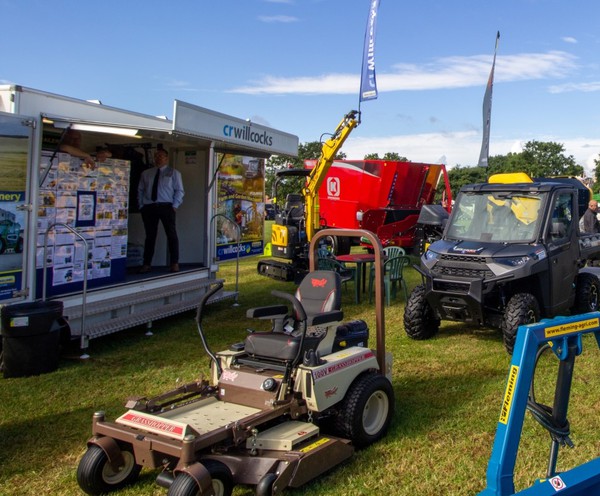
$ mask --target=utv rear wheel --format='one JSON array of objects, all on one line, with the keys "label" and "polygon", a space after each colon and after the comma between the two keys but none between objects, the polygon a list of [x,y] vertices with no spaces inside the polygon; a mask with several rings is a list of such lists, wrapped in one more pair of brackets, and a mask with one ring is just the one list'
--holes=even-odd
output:
[{"label": "utv rear wheel", "polygon": [[512,355],[516,339],[518,326],[534,323],[538,321],[540,316],[540,312],[538,303],[536,299],[532,294],[526,293],[520,293],[513,296],[509,301],[505,309],[502,321],[501,327],[504,345],[508,353]]},{"label": "utv rear wheel", "polygon": [[[209,473],[212,479],[212,484],[215,496],[231,496],[234,484],[231,472],[227,466],[219,462],[211,460],[206,460],[201,462]],[[195,480],[189,475],[185,473],[179,473],[175,478],[168,491],[168,496],[203,496]]]},{"label": "utv rear wheel", "polygon": [[355,448],[363,448],[377,441],[384,436],[392,417],[394,406],[394,394],[390,382],[386,377],[379,374],[369,374],[360,376],[349,389],[336,419],[336,429],[343,436],[351,440]]},{"label": "utv rear wheel", "polygon": [[600,303],[600,282],[598,278],[592,274],[586,273],[582,273],[577,276],[576,285],[576,299],[575,304],[572,310],[572,314],[579,314],[598,311]]},{"label": "utv rear wheel", "polygon": [[110,492],[124,487],[134,482],[138,477],[141,466],[135,463],[135,457],[132,451],[128,448],[122,449],[123,464],[115,470],[109,462],[108,457],[102,448],[95,445],[91,445],[80,461],[77,471],[77,481],[82,490],[88,494],[93,495]]},{"label": "utv rear wheel", "polygon": [[417,340],[424,340],[429,339],[439,332],[440,320],[435,317],[433,310],[425,298],[425,293],[426,289],[424,285],[418,285],[412,290],[405,308],[404,317],[404,326],[406,334],[411,338]]}]

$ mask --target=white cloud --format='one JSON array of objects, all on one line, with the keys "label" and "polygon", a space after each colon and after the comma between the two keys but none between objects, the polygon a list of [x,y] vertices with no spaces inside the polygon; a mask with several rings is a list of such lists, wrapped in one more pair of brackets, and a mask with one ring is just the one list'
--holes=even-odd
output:
[{"label": "white cloud", "polygon": [[266,23],[286,23],[297,22],[299,19],[296,17],[284,15],[275,15],[273,16],[258,16],[259,20]]},{"label": "white cloud", "polygon": [[560,85],[554,85],[549,87],[549,92],[554,94],[558,93],[573,92],[591,92],[600,91],[600,81],[594,81],[596,82],[580,83],[568,83]]},{"label": "white cloud", "polygon": [[[381,156],[388,152],[395,152],[415,162],[439,163],[441,157],[445,157],[448,169],[457,165],[466,166],[476,166],[481,148],[481,133],[473,131],[446,133],[429,133],[380,137],[375,138],[350,136],[342,148],[348,159],[362,159],[366,154],[377,153]],[[577,163],[583,166],[589,176],[593,172],[594,166],[594,159],[599,159],[600,149],[600,138],[578,138],[563,140],[554,136],[532,136],[524,140],[509,138],[492,139],[490,143],[490,156],[521,152],[526,141],[532,140],[562,143],[565,149],[564,155],[573,155]]]},{"label": "white cloud", "polygon": [[[379,92],[383,92],[456,88],[479,86],[486,83],[491,67],[491,56],[478,55],[467,57],[450,57],[438,59],[429,64],[396,64],[391,72],[378,72],[377,76]],[[236,93],[251,94],[351,94],[357,92],[359,84],[359,74],[325,74],[318,76],[288,77],[265,76],[262,80],[253,82],[247,86],[235,88],[229,91]],[[576,67],[575,56],[565,52],[552,51],[545,53],[527,53],[498,57],[496,62],[495,81],[516,81],[566,76]]]},{"label": "white cloud", "polygon": [[568,36],[566,36],[561,38],[564,42],[572,44],[577,44],[578,42],[578,40],[576,38]]}]

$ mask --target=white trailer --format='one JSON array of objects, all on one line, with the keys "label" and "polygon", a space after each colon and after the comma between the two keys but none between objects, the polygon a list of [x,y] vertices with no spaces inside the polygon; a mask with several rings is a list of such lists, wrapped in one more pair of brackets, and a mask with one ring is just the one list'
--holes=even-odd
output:
[{"label": "white trailer", "polygon": [[[215,180],[219,153],[227,153],[266,159],[272,154],[297,155],[298,140],[296,136],[176,100],[172,120],[159,118],[14,85],[0,87],[0,208],[14,213],[21,221],[24,244],[22,252],[8,251],[0,257],[0,306],[51,298],[62,301],[73,335],[80,338],[82,348],[87,348],[90,339],[142,324],[151,327],[152,321],[195,308],[210,284],[216,280],[218,268],[215,245]],[[162,146],[169,151],[170,164],[181,172],[185,189],[184,203],[177,211],[181,272],[169,273],[166,238],[160,227],[153,266],[157,266],[150,274],[139,275],[130,262],[139,258],[144,239],[144,229],[135,199],[137,179],[143,168],[149,166],[152,149]],[[95,175],[82,173],[76,160],[60,151],[60,144],[66,129],[79,130],[82,136],[82,148],[91,153],[99,147],[110,147],[114,157],[106,164],[97,164]],[[220,298],[237,295],[222,293]]]}]

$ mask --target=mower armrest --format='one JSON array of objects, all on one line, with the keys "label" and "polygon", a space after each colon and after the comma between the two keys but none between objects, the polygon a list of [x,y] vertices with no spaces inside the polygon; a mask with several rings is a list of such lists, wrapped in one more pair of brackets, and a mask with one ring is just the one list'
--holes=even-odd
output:
[{"label": "mower armrest", "polygon": [[285,305],[273,305],[269,306],[252,308],[248,309],[246,315],[248,318],[267,319],[282,318],[286,316],[288,312],[288,307]]},{"label": "mower armrest", "polygon": [[343,311],[339,310],[335,310],[307,317],[307,325],[311,326],[315,326],[327,324],[343,320]]}]

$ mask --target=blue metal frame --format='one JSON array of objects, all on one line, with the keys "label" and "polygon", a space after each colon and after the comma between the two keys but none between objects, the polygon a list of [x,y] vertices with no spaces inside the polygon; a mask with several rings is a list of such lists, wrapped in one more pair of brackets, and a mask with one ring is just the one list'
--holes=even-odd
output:
[{"label": "blue metal frame", "polygon": [[[561,474],[555,472],[559,442],[553,441],[551,448],[548,477],[537,482],[531,487],[515,494],[513,474],[523,426],[530,386],[534,375],[536,355],[541,344],[549,343],[552,350],[560,361],[556,395],[553,411],[553,418],[557,415],[556,409],[561,410],[559,414],[566,419],[573,367],[575,359],[582,351],[582,335],[593,333],[600,348],[600,311],[569,317],[559,317],[520,327],[518,332],[495,438],[487,471],[487,486],[478,496],[539,495],[583,495],[600,494],[600,457]],[[562,381],[561,374],[567,378]]]}]

